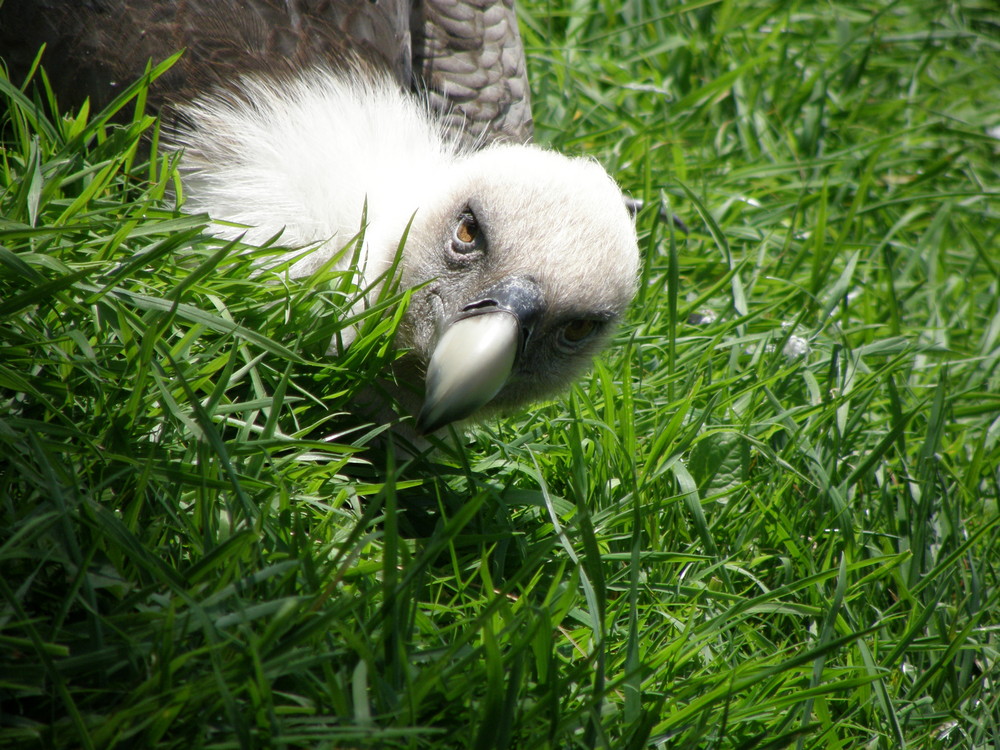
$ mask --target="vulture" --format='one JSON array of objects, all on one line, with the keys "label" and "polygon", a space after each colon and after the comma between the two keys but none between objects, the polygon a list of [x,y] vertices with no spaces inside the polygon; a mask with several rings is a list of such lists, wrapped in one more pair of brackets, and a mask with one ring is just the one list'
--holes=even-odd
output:
[{"label": "vulture", "polygon": [[414,289],[396,338],[403,352],[393,380],[418,385],[410,403],[419,433],[433,433],[449,424],[507,412],[560,391],[588,366],[635,295],[639,258],[633,218],[621,190],[603,168],[590,158],[571,158],[531,144],[532,123],[524,53],[511,0],[0,0],[0,53],[13,78],[27,70],[44,42],[43,65],[61,104],[103,104],[154,64],[183,49],[182,57],[151,88],[149,100],[165,120],[169,148],[181,150],[180,173],[187,210],[209,214],[214,234],[260,244],[279,234],[282,246],[319,248],[292,264],[291,274],[305,274],[334,257],[365,225],[357,261],[365,284],[375,281],[392,265],[404,236],[398,272],[401,286]]}]

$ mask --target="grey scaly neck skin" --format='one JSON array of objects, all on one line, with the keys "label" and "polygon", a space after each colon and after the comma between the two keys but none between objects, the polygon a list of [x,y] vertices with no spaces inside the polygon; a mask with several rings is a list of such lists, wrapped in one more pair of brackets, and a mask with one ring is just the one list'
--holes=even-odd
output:
[{"label": "grey scaly neck skin", "polygon": [[524,50],[520,39],[513,0],[489,1],[432,0],[413,4],[411,21],[414,76],[428,93],[431,104],[452,131],[460,131],[467,142],[487,143],[497,139],[508,142],[523,143],[531,140],[533,126]]},{"label": "grey scaly neck skin", "polygon": [[[390,264],[405,230],[409,229],[401,264],[401,286],[415,290],[396,339],[428,387],[417,425],[424,432],[495,410],[511,410],[562,389],[585,368],[605,341],[633,295],[638,265],[635,231],[619,188],[596,163],[517,143],[530,133],[530,115],[523,78],[523,57],[509,3],[476,5],[436,2],[409,14],[408,3],[222,1],[181,3],[98,0],[84,4],[51,0],[39,4],[54,12],[46,27],[65,57],[54,61],[64,75],[110,73],[128,81],[143,71],[145,62],[186,46],[187,52],[157,87],[156,99],[168,110],[167,145],[184,151],[180,168],[189,210],[209,213],[217,235],[260,243],[278,234],[291,249],[319,244],[319,250],[291,269],[302,275],[332,256],[357,233],[366,208],[367,223],[361,261],[364,287],[371,286]],[[22,0],[8,0],[0,12],[5,29],[32,4]],[[431,102],[400,85],[419,72],[427,77]],[[461,41],[466,13],[488,24],[468,26],[483,38]],[[468,72],[469,60],[489,59],[499,44],[495,67]],[[432,108],[459,103],[474,122]],[[83,66],[74,73],[72,53],[82,52]],[[478,97],[470,95],[479,77],[487,81]]]}]

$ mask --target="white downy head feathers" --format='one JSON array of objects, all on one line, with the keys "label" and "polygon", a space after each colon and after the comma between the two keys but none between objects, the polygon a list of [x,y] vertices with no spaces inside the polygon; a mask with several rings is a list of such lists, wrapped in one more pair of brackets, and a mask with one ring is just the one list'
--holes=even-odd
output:
[{"label": "white downy head feathers", "polygon": [[362,261],[366,281],[376,278],[391,263],[408,222],[414,220],[403,252],[401,280],[406,287],[427,283],[413,298],[400,331],[402,345],[412,349],[421,369],[427,366],[445,329],[466,318],[498,310],[518,316],[518,334],[493,343],[516,361],[498,392],[493,377],[481,377],[476,362],[435,361],[431,364],[492,383],[490,388],[458,409],[436,410],[448,416],[423,419],[425,430],[482,412],[482,407],[510,408],[558,389],[585,367],[633,295],[639,263],[634,229],[618,187],[601,167],[589,159],[569,158],[534,146],[496,145],[477,151],[463,150],[419,100],[380,75],[356,71],[347,74],[315,70],[291,80],[243,79],[229,92],[213,92],[180,108],[182,127],[175,133],[173,143],[184,150],[181,172],[188,210],[207,212],[215,221],[214,232],[258,244],[281,232],[281,243],[293,248],[322,242],[324,246],[296,263],[291,272],[304,275],[330,258],[359,231],[366,201],[367,223]]}]

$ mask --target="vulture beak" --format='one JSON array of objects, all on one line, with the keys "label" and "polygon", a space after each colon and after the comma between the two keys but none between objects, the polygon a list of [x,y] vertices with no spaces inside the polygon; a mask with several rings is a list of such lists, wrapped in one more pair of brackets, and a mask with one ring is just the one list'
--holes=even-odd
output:
[{"label": "vulture beak", "polygon": [[424,434],[433,432],[454,421],[467,418],[494,398],[506,383],[531,334],[534,325],[544,309],[542,293],[536,282],[529,278],[517,277],[504,280],[490,289],[483,298],[465,305],[444,331],[435,347],[427,368],[425,401],[417,420],[417,429]]}]

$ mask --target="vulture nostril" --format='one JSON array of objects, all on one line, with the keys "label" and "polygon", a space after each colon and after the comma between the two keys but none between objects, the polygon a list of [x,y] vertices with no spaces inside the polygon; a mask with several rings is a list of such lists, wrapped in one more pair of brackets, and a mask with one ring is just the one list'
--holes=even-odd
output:
[{"label": "vulture nostril", "polygon": [[462,308],[462,312],[469,312],[475,310],[480,310],[491,307],[499,307],[499,302],[496,300],[487,298],[469,304]]}]

